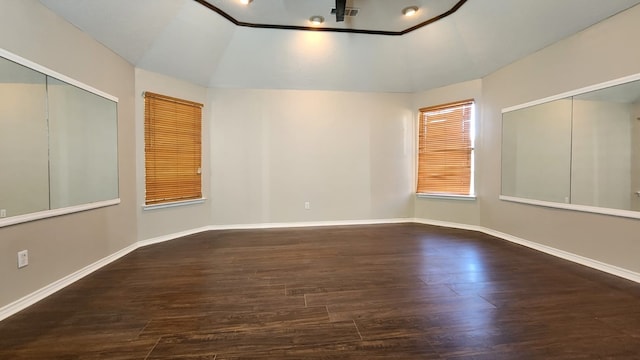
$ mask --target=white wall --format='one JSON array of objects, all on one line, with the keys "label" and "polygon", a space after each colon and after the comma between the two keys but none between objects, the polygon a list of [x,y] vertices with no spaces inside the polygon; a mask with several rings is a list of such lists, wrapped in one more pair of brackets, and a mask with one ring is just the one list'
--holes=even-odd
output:
[{"label": "white wall", "polygon": [[[50,11],[35,0],[0,0],[0,47],[8,51],[84,83],[119,98],[118,112],[119,174],[121,204],[108,207],[0,228],[0,307],[10,303],[134,243],[137,239],[137,216],[135,210],[135,171],[134,106],[133,102],[134,80],[133,67],[111,51]],[[29,266],[17,270],[17,251],[29,249]]]},{"label": "white wall", "polygon": [[[138,70],[33,0],[1,0],[0,46],[10,51],[118,97],[119,131],[120,205],[0,229],[0,307],[137,241],[213,224],[234,224],[413,217],[479,225],[638,272],[640,222],[636,220],[500,202],[501,109],[618,77],[640,72],[640,48],[632,46],[640,29],[640,5],[587,30],[514,63],[484,78],[412,95],[402,94],[323,91],[208,89],[142,70]],[[204,103],[204,204],[143,212],[144,192],[142,91],[156,92]],[[476,177],[478,201],[464,202],[413,198],[415,166],[415,124],[417,108],[474,97],[479,105]],[[29,248],[31,265],[21,270],[15,269],[16,251]],[[311,210],[304,210],[304,201],[311,201]]]},{"label": "white wall", "polygon": [[500,189],[501,109],[640,72],[640,48],[628,45],[637,42],[636,36],[640,31],[640,6],[636,6],[605,21],[505,67],[483,79],[482,144],[479,153],[483,166],[480,183],[481,203],[481,225],[485,227],[633,271],[640,271],[638,235],[640,231],[640,220],[533,206],[498,200]]},{"label": "white wall", "polygon": [[[400,218],[411,217],[411,209],[413,141],[413,115],[410,104],[410,95],[401,94],[321,91],[215,89],[210,92],[210,103],[213,110],[211,132],[211,200],[213,224],[238,224]],[[306,211],[304,205],[308,201],[312,207]]]},{"label": "white wall", "polygon": [[[136,68],[136,96],[137,180],[139,215],[139,239],[144,240],[213,225],[226,225],[399,218],[412,217],[413,145],[413,116],[409,94],[368,93],[324,91],[236,89],[208,89],[149,71]],[[203,103],[203,194],[206,203],[164,209],[144,210],[144,100],[141,95],[143,91],[150,91]],[[309,202],[311,209],[304,209],[305,202]]]},{"label": "white wall", "polygon": [[[419,93],[413,94],[414,142],[417,142],[419,109],[426,107],[469,99],[474,99],[476,103],[476,134],[480,134],[482,126],[481,111],[483,102],[481,94],[482,80],[473,80]],[[469,225],[479,225],[480,209],[478,200],[463,200],[424,198],[416,198],[414,202],[413,216],[418,218],[451,222]],[[476,164],[475,182],[477,185],[481,178],[484,164],[476,157]],[[482,139],[476,136],[475,146],[476,151],[483,146]],[[415,165],[412,171],[412,190],[415,194]],[[476,190],[479,199],[483,196]],[[414,165],[416,160],[414,155]]]},{"label": "white wall", "polygon": [[[210,157],[209,152],[210,148],[209,131],[211,120],[211,107],[207,102],[207,89],[203,87],[167,76],[137,68],[135,68],[135,82],[136,124],[135,128],[136,146],[135,157],[137,166],[136,177],[137,196],[136,201],[136,209],[138,216],[138,240],[146,240],[166,235],[200,228],[211,224],[210,205],[211,200],[209,186],[210,169],[208,165]],[[144,99],[142,95],[146,91],[157,93],[204,104],[203,110],[202,149],[203,156],[202,165],[202,176],[203,196],[208,199],[202,204],[189,205],[177,207],[148,210],[143,210],[145,199],[144,132]]]}]

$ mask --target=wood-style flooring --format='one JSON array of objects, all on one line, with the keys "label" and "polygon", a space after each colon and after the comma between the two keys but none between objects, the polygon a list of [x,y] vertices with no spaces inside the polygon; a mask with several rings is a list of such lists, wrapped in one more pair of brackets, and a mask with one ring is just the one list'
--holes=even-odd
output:
[{"label": "wood-style flooring", "polygon": [[414,224],[207,232],[136,250],[132,253],[0,323],[0,359],[209,359],[213,360],[276,359],[640,359],[640,285],[479,233]]}]

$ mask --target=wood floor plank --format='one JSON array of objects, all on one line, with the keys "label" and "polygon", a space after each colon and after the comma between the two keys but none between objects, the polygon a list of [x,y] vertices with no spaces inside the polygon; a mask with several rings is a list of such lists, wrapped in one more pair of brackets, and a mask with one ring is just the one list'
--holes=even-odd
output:
[{"label": "wood floor plank", "polygon": [[254,230],[210,231],[139,249],[0,323],[0,359],[207,359],[211,360],[270,359],[603,359],[640,359],[640,285],[476,232],[415,224],[382,225]]},{"label": "wood floor plank", "polygon": [[359,320],[365,318],[373,318],[396,317],[418,316],[422,314],[429,314],[446,313],[458,310],[490,310],[496,307],[479,296],[451,296],[447,297],[409,299],[400,300],[393,304],[386,303],[382,304],[366,304],[356,303],[333,305],[327,305],[327,307],[331,321]]},{"label": "wood floor plank", "polygon": [[432,348],[427,340],[422,338],[403,337],[372,341],[361,341],[345,343],[308,346],[298,346],[289,349],[264,352],[254,352],[242,354],[219,354],[216,360],[259,360],[272,359],[297,360],[301,359],[310,360],[319,360],[336,359],[347,360],[392,359],[402,360],[403,359],[442,360],[439,354]]},{"label": "wood floor plank", "polygon": [[46,339],[38,342],[26,343],[16,347],[0,349],[0,358],[4,359],[37,360],[66,359],[108,359],[118,360],[145,359],[156,343],[156,339],[119,340],[117,339],[109,340],[108,336],[99,339],[66,338],[62,335],[55,338]]},{"label": "wood floor plank", "polygon": [[306,294],[305,296],[307,306],[331,305],[350,304],[356,303],[360,305],[369,304],[394,304],[400,301],[408,299],[415,299],[435,297],[451,297],[457,295],[449,286],[441,285],[428,286],[417,281],[409,285],[394,285],[387,287],[378,286],[374,288],[340,291],[323,292]]},{"label": "wood floor plank", "polygon": [[287,326],[241,330],[221,331],[198,333],[189,333],[162,337],[147,359],[171,359],[183,357],[202,356],[209,356],[220,353],[231,355],[235,354],[280,352],[297,347],[320,347],[327,344],[335,344],[355,342],[361,340],[353,321],[346,322],[327,322],[298,325],[288,324]]},{"label": "wood floor plank", "polygon": [[258,310],[250,311],[220,311],[205,313],[198,313],[193,315],[177,317],[163,317],[151,320],[141,333],[140,337],[153,337],[157,338],[182,333],[195,333],[221,331],[247,331],[253,329],[258,330],[307,324],[328,323],[329,317],[325,306],[315,307],[262,311]]}]

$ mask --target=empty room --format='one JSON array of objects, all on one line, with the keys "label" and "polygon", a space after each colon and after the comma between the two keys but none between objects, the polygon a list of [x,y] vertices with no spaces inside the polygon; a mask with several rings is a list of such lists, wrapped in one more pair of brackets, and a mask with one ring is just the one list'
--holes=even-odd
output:
[{"label": "empty room", "polygon": [[640,359],[640,46],[640,0],[0,0],[0,359]]}]

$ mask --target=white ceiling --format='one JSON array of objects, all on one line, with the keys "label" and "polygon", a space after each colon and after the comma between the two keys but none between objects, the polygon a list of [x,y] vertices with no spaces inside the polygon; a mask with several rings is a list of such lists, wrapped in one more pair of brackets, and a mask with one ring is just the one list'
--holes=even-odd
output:
[{"label": "white ceiling", "polygon": [[[346,16],[343,22],[336,22],[336,16],[331,14],[331,10],[336,8],[336,0],[256,0],[248,5],[244,5],[238,0],[204,0],[208,3],[221,10],[239,22],[255,24],[266,24],[305,27],[313,26],[309,20],[312,16],[322,16],[326,22],[319,27],[339,29],[354,29],[380,31],[399,32],[417,25],[433,18],[440,16],[453,9],[460,0],[366,0],[346,0],[346,6],[358,10],[357,16]],[[409,17],[403,16],[402,10],[414,6],[419,10],[414,16]]]},{"label": "white ceiling", "polygon": [[[136,66],[209,87],[337,90],[358,91],[415,92],[482,77],[514,61],[639,3],[637,0],[468,0],[456,13],[408,34],[396,36],[254,28],[237,26],[213,11],[192,0],[39,0],[46,6]],[[271,2],[275,8],[290,6],[300,0],[255,0],[250,6]],[[352,5],[364,10],[369,5],[392,0],[353,0]],[[251,21],[268,23],[267,11],[263,22],[258,13]]]}]

